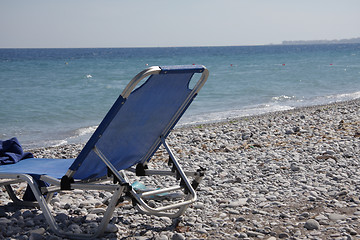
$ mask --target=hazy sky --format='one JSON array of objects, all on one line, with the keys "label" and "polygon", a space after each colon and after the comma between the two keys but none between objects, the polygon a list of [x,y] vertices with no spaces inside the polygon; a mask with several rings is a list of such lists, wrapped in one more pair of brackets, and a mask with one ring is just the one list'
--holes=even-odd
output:
[{"label": "hazy sky", "polygon": [[360,0],[226,0],[91,0],[0,0],[0,48],[48,47],[155,47],[178,46],[210,46],[276,44],[280,43],[284,40],[301,40],[336,39],[360,37]]}]

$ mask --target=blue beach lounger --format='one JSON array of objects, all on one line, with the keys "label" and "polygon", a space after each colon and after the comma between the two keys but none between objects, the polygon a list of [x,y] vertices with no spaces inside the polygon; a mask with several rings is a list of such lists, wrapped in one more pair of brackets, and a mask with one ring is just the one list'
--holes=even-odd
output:
[{"label": "blue beach lounger", "polygon": [[[126,198],[131,199],[132,203],[143,213],[161,216],[179,217],[189,205],[198,199],[195,190],[204,175],[204,169],[192,172],[184,172],[178,161],[166,141],[168,135],[195,97],[206,81],[208,76],[208,70],[203,66],[190,66],[177,66],[151,67],[141,72],[131,80],[98,127],[76,159],[43,159],[31,158],[23,160],[15,164],[0,165],[0,186],[4,186],[14,203],[31,205],[32,204],[18,199],[11,185],[25,182],[29,185],[37,200],[35,204],[40,207],[53,232],[61,236],[73,238],[94,238],[103,234],[117,205]],[[55,193],[63,194],[70,193],[75,189],[109,191],[112,195],[102,219],[97,228],[94,232],[78,234],[67,232],[60,228],[49,208],[50,200]],[[169,154],[168,164],[171,169],[158,168],[148,169],[149,162],[160,147]],[[168,178],[172,181],[164,181],[166,186],[153,188],[135,187],[143,177],[148,181],[149,176],[156,178]],[[161,202],[161,196],[166,196],[172,192],[179,195],[175,198]],[[195,74],[200,76],[192,89],[189,88],[189,84]],[[37,184],[38,180],[46,182],[49,186],[41,187]],[[156,200],[156,206],[148,203],[148,199]],[[168,187],[169,182],[176,183]]]}]

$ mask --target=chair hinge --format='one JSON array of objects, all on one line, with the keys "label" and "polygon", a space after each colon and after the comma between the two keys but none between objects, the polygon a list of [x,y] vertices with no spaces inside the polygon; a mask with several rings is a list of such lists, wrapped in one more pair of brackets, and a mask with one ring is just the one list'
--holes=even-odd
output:
[{"label": "chair hinge", "polygon": [[144,170],[148,169],[148,166],[144,164],[140,163],[138,163],[136,167],[136,176],[146,176],[146,171]]},{"label": "chair hinge", "polygon": [[111,171],[109,167],[107,167],[107,176],[110,177],[112,176],[113,178],[113,183],[115,184],[120,183],[120,184],[122,183],[118,177],[114,175],[112,171]]},{"label": "chair hinge", "polygon": [[71,183],[74,183],[74,179],[71,177],[66,176],[68,175],[64,175],[61,179],[60,186],[62,191],[63,190],[74,190],[71,187]]}]

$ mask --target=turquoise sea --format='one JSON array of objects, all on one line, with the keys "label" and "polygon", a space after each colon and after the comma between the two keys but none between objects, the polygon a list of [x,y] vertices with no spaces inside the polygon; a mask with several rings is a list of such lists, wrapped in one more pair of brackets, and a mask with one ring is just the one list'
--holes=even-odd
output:
[{"label": "turquoise sea", "polygon": [[137,48],[60,49],[0,49],[0,140],[17,137],[25,148],[56,145],[86,141],[128,82],[140,71],[150,66],[161,65],[204,64],[210,71],[209,79],[179,124],[187,124],[211,122],[241,116],[253,115],[268,112],[354,99],[360,97],[360,44],[335,44],[331,45],[280,45],[258,46],[208,47]]}]

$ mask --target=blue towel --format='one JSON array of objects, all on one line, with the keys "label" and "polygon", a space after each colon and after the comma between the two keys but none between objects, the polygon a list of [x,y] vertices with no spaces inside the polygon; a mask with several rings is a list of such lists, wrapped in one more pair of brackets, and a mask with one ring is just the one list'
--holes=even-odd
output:
[{"label": "blue towel", "polygon": [[17,163],[19,161],[28,158],[33,158],[33,154],[32,153],[24,152],[17,138],[15,137],[4,141],[0,140],[0,165]]},{"label": "blue towel", "polygon": [[[4,141],[0,140],[0,165],[11,164],[17,163],[21,160],[28,158],[32,158],[34,157],[32,153],[24,152],[17,138],[15,137]],[[23,199],[25,201],[36,201],[36,199],[34,195],[29,186],[27,186],[27,188],[24,194]],[[48,184],[40,180],[40,176],[38,175],[32,175],[34,179],[38,184],[40,188],[44,186],[48,186]]]}]

